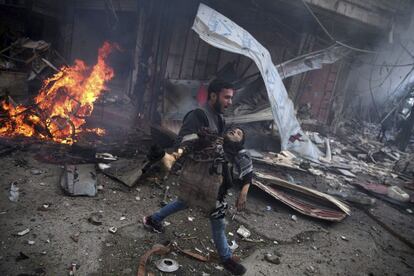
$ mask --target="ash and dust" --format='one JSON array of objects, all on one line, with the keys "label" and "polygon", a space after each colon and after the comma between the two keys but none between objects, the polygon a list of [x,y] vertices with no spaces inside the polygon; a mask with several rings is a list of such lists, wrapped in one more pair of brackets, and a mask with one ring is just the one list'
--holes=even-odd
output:
[{"label": "ash and dust", "polygon": [[[200,38],[193,27],[201,1],[186,0],[168,1],[164,0],[30,1],[0,1],[0,275],[231,275],[218,259],[209,220],[199,209],[189,208],[164,219],[165,233],[159,234],[144,228],[142,219],[178,198],[180,189],[178,171],[169,172],[162,161],[149,160],[154,143],[173,157],[178,132],[186,113],[206,103],[209,83],[216,78],[232,84],[235,89],[233,104],[224,114],[227,126],[241,126],[246,134],[245,146],[253,159],[254,174],[244,210],[236,211],[236,203],[242,187],[234,184],[227,193],[226,238],[249,275],[414,275],[414,66],[414,5],[413,1],[371,0],[332,1],[310,0],[285,1],[211,0],[202,2],[248,32],[269,51],[290,100],[303,135],[292,134],[292,144],[309,138],[321,154],[316,161],[283,147],[274,109],[283,107],[272,106],[265,83],[256,64],[247,57],[217,48]],[[169,253],[161,255],[154,254],[145,261],[145,274],[139,274],[141,258],[156,244],[172,245]],[[168,273],[158,270],[157,261],[168,257],[179,263],[178,270]],[[222,44],[231,43],[225,33],[217,34]],[[251,235],[247,239],[238,233],[242,225]],[[188,250],[205,261],[189,256],[176,248]]]}]

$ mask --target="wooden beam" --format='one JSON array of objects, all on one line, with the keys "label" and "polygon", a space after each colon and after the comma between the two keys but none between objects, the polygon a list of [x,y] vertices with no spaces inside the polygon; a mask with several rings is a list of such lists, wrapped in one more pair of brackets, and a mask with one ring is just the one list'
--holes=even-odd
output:
[{"label": "wooden beam", "polygon": [[[90,0],[86,1],[80,0],[76,0],[75,3],[75,7],[79,9],[87,9],[100,10],[104,10],[107,8],[105,2],[106,1],[98,0]],[[125,11],[136,12],[138,7],[138,4],[136,0],[119,0],[117,1],[113,1],[113,4],[115,11]]]},{"label": "wooden beam", "polygon": [[[389,14],[381,13],[376,11],[374,2],[368,1],[372,3],[365,6],[348,1],[317,0],[303,0],[312,6],[321,9],[321,11],[325,10],[327,11],[336,13],[357,21],[376,27],[382,29],[389,29],[392,23],[392,18]],[[392,13],[392,11],[389,12]]]}]

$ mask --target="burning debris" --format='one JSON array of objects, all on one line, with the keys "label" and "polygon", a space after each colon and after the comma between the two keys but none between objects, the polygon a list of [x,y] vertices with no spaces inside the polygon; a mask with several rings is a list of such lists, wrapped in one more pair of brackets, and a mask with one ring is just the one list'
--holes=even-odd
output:
[{"label": "burning debris", "polygon": [[[328,1],[314,0],[292,1],[207,1],[211,7],[196,1],[135,1],[131,0],[61,1],[0,1],[0,186],[6,199],[0,202],[2,252],[0,256],[0,275],[9,275],[90,275],[157,275],[168,272],[186,275],[263,274],[297,275],[302,274],[390,274],[409,275],[414,266],[413,244],[414,202],[414,128],[414,64],[400,61],[413,58],[414,45],[411,40],[414,24],[408,22],[406,1]],[[378,47],[385,37],[399,39],[398,43],[389,41]],[[409,32],[401,30],[402,24],[412,24]],[[109,38],[120,45],[103,41]]]},{"label": "burning debris", "polygon": [[97,62],[92,68],[88,66],[81,60],[75,60],[74,66],[64,66],[55,74],[51,77],[45,80],[42,88],[34,100],[34,104],[30,105],[15,105],[8,99],[1,101],[1,107],[6,114],[0,119],[0,136],[7,137],[22,136],[39,138],[45,140],[52,140],[59,143],[70,144],[74,143],[78,134],[82,132],[91,132],[101,135],[105,134],[105,130],[99,128],[89,129],[84,127],[87,117],[91,115],[94,107],[94,103],[105,90],[105,84],[114,77],[114,71],[107,63],[107,59],[109,55],[117,46],[106,41],[98,52]]}]

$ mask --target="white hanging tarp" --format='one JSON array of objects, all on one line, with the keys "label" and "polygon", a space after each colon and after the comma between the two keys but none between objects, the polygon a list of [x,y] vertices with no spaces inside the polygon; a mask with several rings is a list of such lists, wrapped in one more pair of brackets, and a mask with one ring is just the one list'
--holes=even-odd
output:
[{"label": "white hanging tarp", "polygon": [[203,4],[200,4],[192,29],[199,35],[201,39],[213,46],[227,51],[243,55],[252,59],[259,69],[265,84],[269,99],[274,120],[279,130],[282,150],[289,150],[294,152],[301,156],[317,161],[321,153],[317,148],[303,132],[295,115],[292,101],[289,98],[280,76],[271,59],[270,53],[249,33],[226,17],[214,10]]}]

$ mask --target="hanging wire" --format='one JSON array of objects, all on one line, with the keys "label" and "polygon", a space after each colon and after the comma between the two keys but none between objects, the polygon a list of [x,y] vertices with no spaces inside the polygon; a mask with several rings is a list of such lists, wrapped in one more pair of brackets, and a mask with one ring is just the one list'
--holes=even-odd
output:
[{"label": "hanging wire", "polygon": [[414,71],[414,67],[409,71],[408,72],[401,81],[391,94],[388,96],[386,100],[388,101],[390,98],[391,97],[395,95],[399,90],[398,90],[404,83],[413,72]]},{"label": "hanging wire", "polygon": [[[325,33],[330,39],[339,45],[350,49],[354,51],[372,54],[377,54],[381,52],[363,49],[355,47],[349,45],[345,43],[339,41],[334,38],[322,23],[309,6],[305,1],[306,0],[301,0],[303,4]],[[413,73],[414,69],[414,63],[404,64],[396,64],[392,65],[369,63],[364,63],[371,66],[388,67],[406,67],[410,66],[412,67],[390,95],[388,95],[387,100],[396,93],[403,84],[408,77]],[[369,86],[369,90],[376,110],[377,115],[379,116],[379,111],[375,102],[371,84],[372,72],[371,73]],[[404,97],[380,122],[382,124],[398,107],[402,102]],[[410,56],[414,58],[413,54],[400,42],[401,46]]]},{"label": "hanging wire", "polygon": [[327,36],[333,41],[337,44],[355,51],[366,53],[375,54],[380,52],[370,50],[362,49],[352,46],[342,42],[335,39],[326,28],[315,14],[309,6],[305,1],[306,0],[301,0],[304,5],[309,12],[319,25]]},{"label": "hanging wire", "polygon": [[[414,66],[414,63],[400,64],[377,64],[366,62],[364,62],[360,60],[358,60],[358,64],[359,63],[363,65],[367,65],[379,67],[391,67],[389,68],[398,67],[410,67]],[[350,61],[349,63],[351,63]]]},{"label": "hanging wire", "polygon": [[[369,90],[374,107],[379,121],[381,118],[381,116],[378,107],[377,103],[376,103],[372,87],[372,78],[374,70],[371,70],[369,80]],[[373,58],[374,62],[377,58],[377,55],[376,54]]]},{"label": "hanging wire", "polygon": [[401,46],[406,52],[409,56],[414,59],[414,54],[410,52],[406,46],[402,43],[402,42],[400,38],[399,43]]}]

